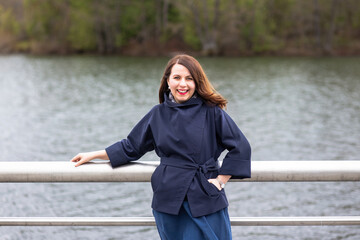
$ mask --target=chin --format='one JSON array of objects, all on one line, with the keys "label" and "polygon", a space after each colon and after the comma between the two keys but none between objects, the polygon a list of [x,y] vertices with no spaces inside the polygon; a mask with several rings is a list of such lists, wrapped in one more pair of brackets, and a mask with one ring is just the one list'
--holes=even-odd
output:
[{"label": "chin", "polygon": [[175,100],[179,103],[182,103],[187,101],[191,98],[186,98],[180,97],[182,98],[178,98]]}]

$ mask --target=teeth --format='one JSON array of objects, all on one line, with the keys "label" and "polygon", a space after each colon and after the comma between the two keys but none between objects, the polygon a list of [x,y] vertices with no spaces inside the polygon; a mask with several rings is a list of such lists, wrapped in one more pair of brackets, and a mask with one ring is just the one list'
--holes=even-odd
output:
[{"label": "teeth", "polygon": [[181,93],[184,93],[188,91],[186,90],[177,90]]}]

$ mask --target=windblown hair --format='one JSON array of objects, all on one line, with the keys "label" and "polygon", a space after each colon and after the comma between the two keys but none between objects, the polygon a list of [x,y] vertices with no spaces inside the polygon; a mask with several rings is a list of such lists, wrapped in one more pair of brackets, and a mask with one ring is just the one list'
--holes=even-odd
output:
[{"label": "windblown hair", "polygon": [[165,92],[167,95],[169,92],[168,80],[171,74],[172,67],[176,64],[180,64],[188,69],[192,77],[195,82],[196,90],[197,94],[202,98],[209,104],[218,106],[222,108],[222,109],[226,108],[227,100],[218,93],[216,91],[208,79],[199,62],[194,58],[188,55],[178,55],[169,60],[164,72],[161,82],[159,90],[159,102],[161,103],[165,101],[164,96]]}]

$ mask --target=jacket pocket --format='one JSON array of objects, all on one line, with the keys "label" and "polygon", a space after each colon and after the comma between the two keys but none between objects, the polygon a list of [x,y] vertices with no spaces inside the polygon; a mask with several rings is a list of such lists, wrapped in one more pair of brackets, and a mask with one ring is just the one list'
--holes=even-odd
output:
[{"label": "jacket pocket", "polygon": [[202,186],[206,194],[211,197],[215,197],[219,196],[220,193],[221,195],[221,191],[213,184],[207,181],[207,178],[206,181],[202,181]]}]

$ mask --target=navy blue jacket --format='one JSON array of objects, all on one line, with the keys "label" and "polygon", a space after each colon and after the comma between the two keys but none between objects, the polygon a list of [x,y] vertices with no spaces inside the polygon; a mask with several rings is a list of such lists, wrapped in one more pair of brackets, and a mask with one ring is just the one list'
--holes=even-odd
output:
[{"label": "navy blue jacket", "polygon": [[[203,101],[201,97],[194,97],[182,104],[174,103],[165,95],[165,102],[152,108],[132,130],[127,138],[106,148],[112,167],[116,167],[138,159],[148,151],[155,150],[160,159],[160,164],[153,173],[151,180],[153,195],[152,208],[160,212],[177,215],[186,196],[187,197],[193,217],[211,214],[228,206],[224,190],[219,191],[213,184],[209,183],[206,179],[213,178],[220,174],[230,175],[234,178],[249,178],[251,174],[250,164],[251,152],[250,146],[246,138],[228,114],[217,106],[210,106]],[[219,156],[226,148],[228,151],[220,168],[217,160]]]}]

